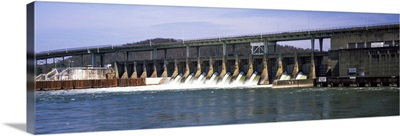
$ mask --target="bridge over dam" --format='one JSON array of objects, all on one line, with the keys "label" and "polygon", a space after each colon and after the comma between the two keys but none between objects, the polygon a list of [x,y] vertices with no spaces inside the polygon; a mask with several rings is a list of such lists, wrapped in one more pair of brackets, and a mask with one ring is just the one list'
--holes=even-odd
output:
[{"label": "bridge over dam", "polygon": [[[172,81],[179,78],[179,82],[185,83],[185,80],[208,80],[215,78],[216,82],[229,82],[240,81],[247,82],[252,79],[258,85],[272,84],[279,86],[298,86],[303,83],[309,86],[348,86],[352,85],[363,86],[381,86],[398,85],[399,71],[399,24],[380,24],[380,25],[348,27],[275,33],[203,39],[143,44],[128,44],[116,46],[112,45],[57,50],[41,52],[35,55],[36,62],[47,66],[47,59],[53,59],[53,63],[58,60],[73,56],[81,57],[91,55],[91,67],[106,67],[105,58],[107,54],[114,54],[112,72],[106,74],[105,79],[118,79],[155,78],[160,83]],[[278,41],[310,40],[310,52],[277,53],[276,48]],[[222,49],[221,57],[202,56],[200,49],[208,47],[217,47]],[[152,59],[142,60],[132,60],[136,53],[148,52]],[[245,46],[252,53],[248,55],[237,54],[236,46]],[[330,38],[330,51],[322,51],[323,42],[325,38]],[[168,53],[173,54],[181,53],[187,56],[182,58],[168,58]],[[184,48],[186,52],[175,52],[174,49]],[[319,44],[319,51],[315,50],[316,40]],[[117,54],[123,54],[123,60]],[[194,48],[196,55],[192,54]],[[227,50],[228,46],[232,51]],[[82,62],[81,67],[85,67]],[[51,71],[46,68],[46,72]]]}]

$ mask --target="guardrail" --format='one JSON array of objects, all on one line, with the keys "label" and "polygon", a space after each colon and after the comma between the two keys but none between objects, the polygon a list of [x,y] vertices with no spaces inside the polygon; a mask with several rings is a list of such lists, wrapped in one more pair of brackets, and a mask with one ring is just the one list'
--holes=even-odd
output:
[{"label": "guardrail", "polygon": [[[268,35],[275,35],[286,34],[304,32],[312,33],[320,31],[328,31],[346,29],[368,29],[368,27],[383,27],[393,25],[399,25],[398,21],[391,23],[376,24],[362,25],[346,26],[342,27],[322,28],[312,29],[308,29],[289,31],[274,32],[266,33],[249,34],[245,35],[233,35],[221,37],[216,37],[202,38],[183,40],[173,41],[169,42],[153,43],[153,46],[168,45],[176,44],[193,43],[203,41],[221,41],[238,38],[253,37],[260,36],[260,37]],[[95,51],[111,49],[111,50],[129,47],[134,48],[138,48],[143,47],[150,46],[150,44],[118,44],[114,45],[105,45],[89,46],[85,47],[69,48],[52,50],[39,52],[35,54],[47,54],[47,55],[55,53],[65,53],[77,51],[87,50],[88,53]]]}]

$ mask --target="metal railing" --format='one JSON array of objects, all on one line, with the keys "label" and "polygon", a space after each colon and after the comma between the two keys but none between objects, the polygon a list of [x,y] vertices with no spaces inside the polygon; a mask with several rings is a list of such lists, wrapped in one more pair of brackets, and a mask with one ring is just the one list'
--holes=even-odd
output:
[{"label": "metal railing", "polygon": [[[378,27],[382,26],[382,27],[390,25],[399,25],[399,22],[390,22],[392,23],[371,24],[363,25],[343,26],[326,28],[304,29],[300,30],[288,31],[282,31],[263,33],[248,34],[242,35],[231,35],[220,37],[211,37],[197,38],[185,40],[179,39],[177,41],[165,42],[158,43],[154,43],[152,44],[156,46],[160,44],[172,44],[176,43],[180,44],[193,42],[204,41],[224,40],[229,39],[245,37],[251,37],[267,35],[276,35],[288,33],[310,32],[324,31],[337,30],[344,29],[359,28]],[[113,45],[99,45],[83,47],[69,48],[59,49],[44,51],[36,53],[37,54],[47,54],[61,52],[67,52],[65,53],[76,51],[80,51],[85,49],[89,52],[102,49],[117,49],[127,45],[133,47],[146,46],[146,45],[150,46],[150,44],[117,44]]]}]

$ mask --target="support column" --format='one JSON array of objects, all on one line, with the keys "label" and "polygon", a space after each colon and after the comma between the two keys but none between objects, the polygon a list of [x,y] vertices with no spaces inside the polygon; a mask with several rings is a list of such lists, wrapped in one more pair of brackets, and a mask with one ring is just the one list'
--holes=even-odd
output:
[{"label": "support column", "polygon": [[298,54],[296,51],[294,54],[294,66],[292,74],[292,79],[296,79],[296,77],[299,71],[298,58]]},{"label": "support column", "polygon": [[105,63],[104,54],[101,54],[100,57],[100,67],[104,67],[105,65]]},{"label": "support column", "polygon": [[[386,61],[391,62],[392,62],[391,59],[391,55],[389,49],[386,53],[386,58],[387,56]],[[389,66],[388,69],[388,73],[391,74],[392,74],[391,70],[391,66]],[[364,72],[365,74],[365,69]]]},{"label": "support column", "polygon": [[167,63],[169,63],[165,60],[164,59],[163,72],[161,75],[161,77],[168,77],[168,72]]},{"label": "support column", "polygon": [[62,59],[62,64],[65,65],[65,61],[64,63],[65,59],[65,56],[63,56]]},{"label": "support column", "polygon": [[189,59],[187,56],[185,64],[185,71],[183,76],[185,79],[189,76],[190,72],[189,63]]},{"label": "support column", "polygon": [[311,67],[310,72],[309,76],[310,74],[310,79],[315,79],[316,77],[315,65],[314,58],[314,53],[312,53],[311,58]]},{"label": "support column", "polygon": [[154,63],[157,59],[158,58],[157,54],[158,56],[157,52],[157,48],[153,48],[153,53],[152,51],[153,55],[152,54],[153,58]]},{"label": "support column", "polygon": [[143,71],[140,77],[141,78],[147,78],[147,73],[146,66],[146,62],[143,62]]},{"label": "support column", "polygon": [[45,71],[46,69],[45,73],[49,72],[48,71],[48,61],[46,57],[45,64]]},{"label": "support column", "polygon": [[202,70],[201,72],[201,61],[199,57],[198,56],[197,63],[197,68],[194,78],[198,78],[201,74]]},{"label": "support column", "polygon": [[264,55],[267,55],[268,53],[268,47],[269,43],[268,45],[268,39],[265,39],[264,44]]},{"label": "support column", "polygon": [[232,46],[232,53],[235,57],[236,53],[236,45],[234,43]]},{"label": "support column", "polygon": [[377,51],[378,55],[378,69],[382,72],[380,73],[378,74],[380,75],[384,75],[385,73],[384,69],[382,67],[382,56],[380,51]]},{"label": "support column", "polygon": [[235,69],[232,75],[232,79],[235,78],[236,79],[240,72],[239,67],[239,62],[238,55],[235,55]]},{"label": "support column", "polygon": [[319,40],[320,52],[324,51],[322,50],[323,48],[323,38],[320,38]]},{"label": "support column", "polygon": [[124,71],[121,77],[121,79],[125,79],[129,78],[128,75],[128,73],[126,61],[125,60],[124,67]]},{"label": "support column", "polygon": [[267,61],[267,54],[264,54],[263,59],[263,69],[261,75],[261,79],[259,84],[261,85],[265,85],[269,84],[268,68]]},{"label": "support column", "polygon": [[126,54],[125,58],[125,62],[129,61],[129,52],[125,52],[125,56]]},{"label": "support column", "polygon": [[332,69],[331,65],[332,61],[331,63],[331,58],[328,57],[328,65],[327,69],[325,73],[328,78],[329,76],[330,78]]},{"label": "support column", "polygon": [[164,59],[167,59],[167,49],[164,49]]},{"label": "support column", "polygon": [[314,50],[315,42],[315,38],[312,34],[311,39],[311,50],[312,48],[311,55],[311,61],[310,64],[311,62],[310,66],[311,65],[309,76],[311,77],[308,79],[315,79],[316,77],[315,65],[314,58]]},{"label": "support column", "polygon": [[138,75],[136,66],[137,64],[137,62],[134,62],[134,65],[133,70],[134,70],[130,78],[138,78],[138,76],[136,75]]},{"label": "support column", "polygon": [[157,48],[154,47],[152,52],[153,56],[152,54],[153,58],[153,73],[152,71],[151,77],[157,77],[158,73],[157,75]]},{"label": "support column", "polygon": [[118,65],[117,67],[117,62],[114,62],[114,68],[115,74],[115,78],[118,79],[120,78],[119,74]]},{"label": "support column", "polygon": [[249,66],[248,71],[246,77],[246,79],[250,79],[252,75],[254,72],[253,67],[253,63],[252,54],[249,55],[248,64],[248,68]]},{"label": "support column", "polygon": [[55,58],[53,58],[54,69],[55,68],[56,68]]},{"label": "support column", "polygon": [[282,56],[281,54],[280,54],[279,53],[279,57],[277,61],[278,61],[278,69],[276,73],[275,80],[279,80],[283,72]]},{"label": "support column", "polygon": [[207,77],[208,79],[211,78],[214,73],[213,66],[212,57],[210,57],[209,60],[209,70],[207,74]]},{"label": "support column", "polygon": [[174,62],[174,71],[171,77],[173,79],[175,79],[178,75],[179,73],[177,72],[179,72],[177,59],[175,59]]},{"label": "support column", "polygon": [[227,72],[226,67],[226,58],[225,54],[222,58],[222,67],[219,77],[219,79],[223,79],[223,78]]},{"label": "support column", "polygon": [[226,56],[226,43],[223,43],[223,56]]},{"label": "support column", "polygon": [[197,54],[197,58],[200,58],[201,54],[200,53],[200,46],[197,46],[196,48]]},{"label": "support column", "polygon": [[83,55],[81,55],[81,66],[84,67]]},{"label": "support column", "polygon": [[273,46],[273,51],[275,55],[276,53],[276,46],[277,46],[275,41],[275,44]]},{"label": "support column", "polygon": [[92,67],[96,67],[96,57],[94,53],[92,53],[91,56]]},{"label": "support column", "polygon": [[157,75],[157,66],[156,68],[157,65],[155,60],[154,59],[153,66],[153,71],[151,75],[151,77],[157,77],[158,73]]},{"label": "support column", "polygon": [[189,49],[190,49],[189,45],[186,45],[186,57],[189,58],[190,54]]},{"label": "support column", "polygon": [[313,36],[311,36],[311,49],[314,54],[314,48],[315,50],[314,46],[315,48],[315,37]]},{"label": "support column", "polygon": [[122,53],[124,54],[124,72],[122,76],[120,77],[122,78],[126,79],[124,78],[130,78],[128,77],[127,68],[127,63],[129,56],[129,52]]},{"label": "support column", "polygon": [[117,50],[115,53],[116,54],[115,57],[115,62],[119,61],[118,60],[118,58],[119,54]]}]

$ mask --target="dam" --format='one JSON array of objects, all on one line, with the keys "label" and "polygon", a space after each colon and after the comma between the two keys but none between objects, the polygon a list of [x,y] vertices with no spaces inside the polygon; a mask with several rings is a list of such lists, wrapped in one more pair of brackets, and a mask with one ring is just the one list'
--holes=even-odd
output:
[{"label": "dam", "polygon": [[[56,50],[37,53],[35,57],[37,64],[45,67],[43,72],[36,76],[36,90],[53,90],[68,89],[136,86],[170,84],[178,85],[183,84],[232,85],[263,85],[274,88],[289,87],[311,87],[316,86],[320,87],[351,86],[399,86],[399,24],[381,24],[382,25],[348,27],[316,30],[298,31],[267,34],[193,40],[143,44],[129,44],[117,46],[110,45],[86,48]],[[309,40],[311,49],[309,52],[298,52],[284,53],[277,51],[278,41]],[[56,68],[58,62],[65,64],[64,57],[81,57],[81,63],[80,67],[72,67]],[[221,49],[220,54],[213,56],[202,55],[202,48],[211,48],[209,47]],[[322,52],[323,40],[330,38],[330,50]],[[135,56],[140,53],[149,54],[150,59],[139,59]],[[90,56],[92,65],[84,66],[84,56]],[[239,54],[238,46],[244,46],[240,49],[248,50],[251,54]],[[168,57],[168,53],[173,54],[183,54],[178,58]],[[53,59],[54,68],[49,68],[48,59]],[[319,42],[319,50],[315,50],[315,41]],[[184,52],[176,52],[176,49],[184,49]]]}]

